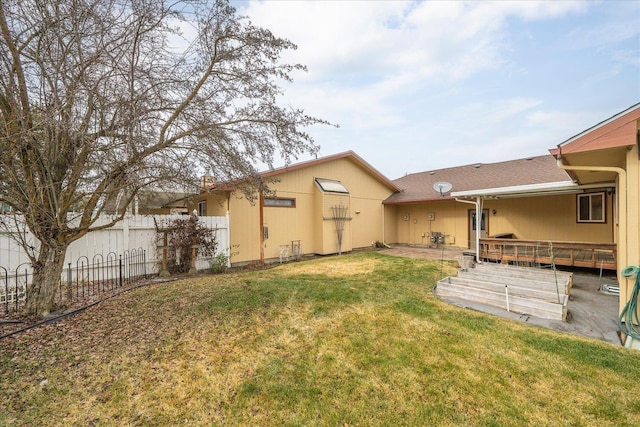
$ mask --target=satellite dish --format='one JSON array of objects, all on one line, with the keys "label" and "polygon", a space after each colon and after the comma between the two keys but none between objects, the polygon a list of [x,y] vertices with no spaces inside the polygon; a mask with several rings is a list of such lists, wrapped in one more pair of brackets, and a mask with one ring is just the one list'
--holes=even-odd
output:
[{"label": "satellite dish", "polygon": [[440,181],[433,184],[433,186],[434,190],[439,192],[442,198],[443,196],[444,198],[444,194],[448,192],[452,189],[452,184],[448,182],[442,182]]}]

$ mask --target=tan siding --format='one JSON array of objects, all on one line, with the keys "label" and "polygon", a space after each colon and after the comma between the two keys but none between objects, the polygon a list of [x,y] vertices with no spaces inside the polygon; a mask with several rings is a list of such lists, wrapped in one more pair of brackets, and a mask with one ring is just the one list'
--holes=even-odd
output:
[{"label": "tan siding", "polygon": [[[352,232],[353,228],[351,222],[351,212],[349,208],[351,198],[349,194],[344,194],[322,193],[322,213],[323,217],[322,250],[317,253],[324,254],[330,254],[340,252],[344,252],[352,250]],[[334,216],[333,207],[347,207],[346,217],[343,221],[342,238],[340,246],[338,243],[337,230],[337,226]]]},{"label": "tan siding", "polygon": [[370,246],[377,241],[382,242],[383,206],[379,200],[375,200],[352,197],[352,222],[353,230],[358,232],[352,234],[352,244],[354,248],[357,248]]},{"label": "tan siding", "polygon": [[309,251],[312,253],[323,253],[323,236],[324,224],[322,208],[323,202],[323,192],[315,185],[313,192],[313,211],[311,215],[312,220],[311,228],[314,232],[314,238]]},{"label": "tan siding", "polygon": [[[603,224],[578,224],[576,220],[576,195],[559,195],[555,196],[536,197],[485,201],[482,208],[490,210],[486,229],[489,235],[512,233],[518,238],[523,239],[613,243],[613,216],[611,196],[607,196],[607,222]],[[445,244],[465,248],[469,248],[469,210],[475,209],[473,205],[451,201],[397,205],[397,243],[410,244],[430,244],[429,236],[434,232],[444,233],[446,237]],[[428,220],[429,213],[434,214],[434,220]],[[408,221],[404,220],[404,215],[408,215]]]},{"label": "tan siding", "polygon": [[[303,253],[330,254],[338,251],[337,236],[333,219],[323,220],[333,216],[330,207],[338,203],[348,203],[350,220],[346,221],[343,236],[342,251],[348,251],[355,247],[367,246],[378,240],[382,241],[382,203],[392,192],[388,187],[356,163],[344,157],[331,162],[316,164],[277,175],[277,182],[269,184],[276,197],[296,199],[296,208],[280,207],[263,207],[263,225],[269,229],[269,235],[262,248],[265,260],[278,259],[281,245],[291,246],[291,240],[301,240]],[[225,215],[228,208],[230,212],[232,263],[242,263],[261,259],[261,249],[260,210],[257,199],[253,206],[243,197],[233,194],[227,201],[227,196],[203,195],[194,198],[189,210],[197,208],[198,201],[207,199],[207,215]],[[319,192],[313,179],[317,177],[341,181],[351,193],[346,196]],[[355,208],[361,213],[355,215]]]},{"label": "tan siding", "polygon": [[192,201],[188,206],[188,211],[191,212],[197,210],[199,202],[206,201],[206,216],[225,216],[228,209],[228,202],[226,194],[223,195],[215,194],[204,193],[194,197]]},{"label": "tan siding", "polygon": [[384,221],[384,243],[397,243],[398,241],[397,222],[398,224],[398,207],[394,205],[386,205],[383,207]]},{"label": "tan siding", "polygon": [[[314,210],[302,212],[299,216],[301,222],[296,223],[294,228],[301,229],[297,232],[305,237],[303,244],[304,252],[325,253],[333,253],[337,251],[337,237],[333,220],[327,221],[322,217],[332,217],[331,207],[339,200],[343,200],[344,196],[327,193],[323,196],[314,182],[314,178],[325,178],[341,181],[350,192],[348,205],[351,221],[346,221],[342,247],[347,249],[368,246],[373,242],[382,240],[382,201],[392,193],[390,189],[346,157],[335,161],[311,166],[282,174],[278,176],[278,182],[271,185],[278,197],[299,197],[303,195],[312,196],[307,207]],[[356,205],[361,214],[355,215]],[[301,204],[297,203],[296,209],[301,209]]]},{"label": "tan siding", "polygon": [[230,220],[231,242],[232,246],[231,250],[234,254],[231,259],[232,263],[252,261],[260,259],[260,235],[259,208],[257,200],[252,206],[246,198],[239,198],[233,195],[230,199]]},{"label": "tan siding", "polygon": [[[430,245],[430,237],[433,232],[442,232],[447,236],[445,244],[453,246],[468,247],[467,210],[469,205],[451,201],[443,201],[415,204],[398,205],[396,218],[397,226],[397,243],[408,244],[417,244]],[[429,220],[429,214],[433,214],[433,220]]]},{"label": "tan siding", "polygon": [[[516,238],[524,239],[611,243],[613,242],[612,197],[606,195],[606,223],[602,224],[584,223],[578,223],[576,219],[576,194],[564,195],[499,200],[486,202],[483,206],[490,210],[490,235],[505,233],[514,233]],[[496,214],[491,213],[495,208]]]},{"label": "tan siding", "polygon": [[264,244],[264,253],[265,259],[279,258],[280,247],[286,245],[291,253],[291,242],[294,240],[301,240],[303,253],[307,253],[311,251],[312,242],[314,239],[314,231],[312,227],[307,226],[312,218],[313,206],[313,196],[309,194],[282,192],[278,192],[279,197],[296,198],[296,208],[282,207],[263,207],[264,226],[269,228],[269,237]]},{"label": "tan siding", "polygon": [[[640,265],[640,155],[637,144],[628,152],[627,157],[627,234],[628,244],[626,254],[621,252],[621,258],[618,264],[619,270],[631,265]],[[620,277],[621,281],[621,287],[620,310],[622,310],[629,299],[633,289],[635,277],[627,278]]]}]

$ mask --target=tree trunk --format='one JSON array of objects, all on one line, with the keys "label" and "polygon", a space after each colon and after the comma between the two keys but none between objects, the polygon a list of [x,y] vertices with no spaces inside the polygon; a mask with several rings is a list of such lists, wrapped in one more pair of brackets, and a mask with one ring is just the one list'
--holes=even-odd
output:
[{"label": "tree trunk", "polygon": [[42,241],[39,253],[38,260],[33,267],[33,283],[28,287],[27,292],[26,310],[27,314],[43,317],[50,313],[55,307],[56,298],[60,288],[61,275],[63,270],[66,251],[66,247],[61,247],[57,245],[48,245]]}]

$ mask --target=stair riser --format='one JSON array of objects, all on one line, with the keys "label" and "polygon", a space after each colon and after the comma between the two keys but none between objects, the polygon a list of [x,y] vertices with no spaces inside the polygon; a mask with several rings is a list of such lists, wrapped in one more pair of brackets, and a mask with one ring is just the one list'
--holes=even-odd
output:
[{"label": "stair riser", "polygon": [[556,282],[546,281],[535,281],[530,279],[526,279],[514,277],[508,277],[497,275],[482,274],[471,271],[458,271],[458,278],[472,281],[487,282],[504,285],[515,286],[522,288],[526,288],[550,292],[554,293],[558,291],[562,294],[570,294],[570,286],[565,282],[559,282],[556,289]]},{"label": "stair riser", "polygon": [[[568,297],[562,296],[561,303],[536,300],[513,295],[509,295],[509,310],[516,313],[527,314],[542,318],[557,320],[566,320],[567,305]],[[507,310],[507,301],[505,293],[498,293],[485,290],[475,289],[459,285],[439,282],[436,291],[437,295],[441,297],[452,297],[464,299],[468,301],[489,305]]]},{"label": "stair riser", "polygon": [[[535,289],[527,287],[523,287],[518,285],[508,285],[507,287],[510,294],[512,295],[545,300],[558,301],[558,292],[554,289]],[[445,279],[446,283],[449,283],[461,286],[494,292],[504,294],[506,285],[498,283],[485,281],[478,281],[457,277],[452,277],[449,279]],[[560,292],[560,297],[566,295],[562,292]]]}]

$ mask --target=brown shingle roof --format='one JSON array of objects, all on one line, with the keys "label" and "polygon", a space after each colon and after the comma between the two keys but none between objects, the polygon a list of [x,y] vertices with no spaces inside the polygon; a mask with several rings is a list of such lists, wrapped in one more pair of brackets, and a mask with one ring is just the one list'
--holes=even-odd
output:
[{"label": "brown shingle roof", "polygon": [[566,172],[557,167],[555,158],[550,155],[546,155],[489,164],[481,163],[411,174],[392,181],[398,186],[404,190],[399,193],[395,193],[385,200],[384,204],[398,204],[436,200],[451,199],[450,192],[445,193],[443,198],[433,187],[434,183],[442,181],[452,183],[452,192],[506,187],[511,186],[567,181],[571,180]]}]

